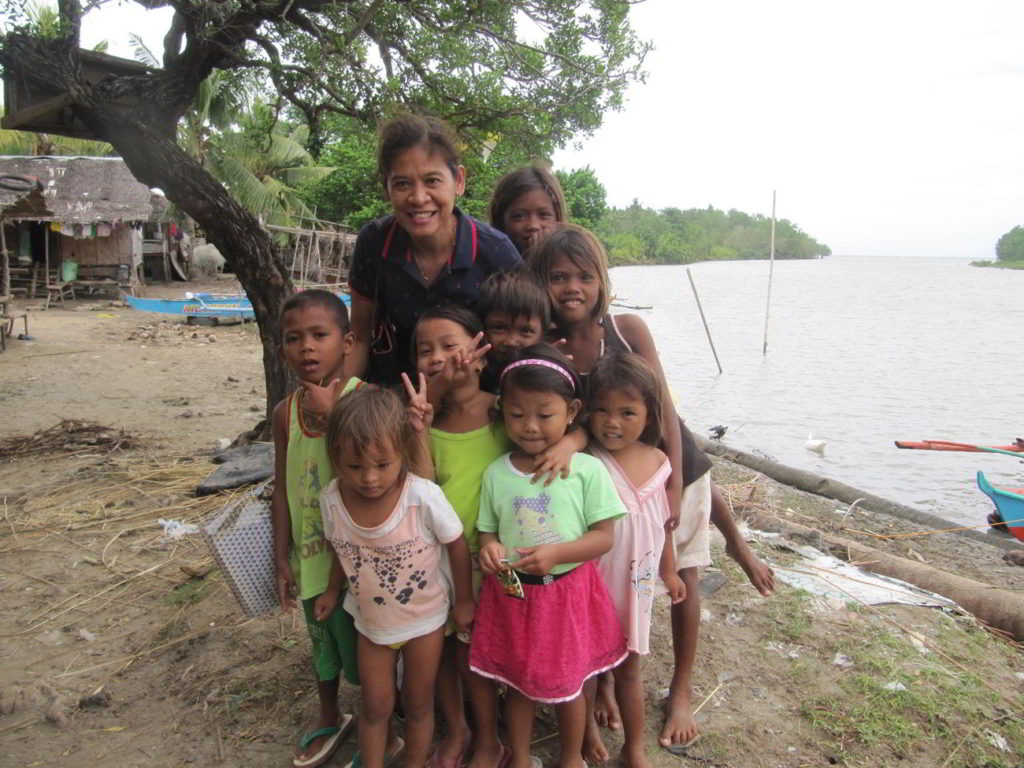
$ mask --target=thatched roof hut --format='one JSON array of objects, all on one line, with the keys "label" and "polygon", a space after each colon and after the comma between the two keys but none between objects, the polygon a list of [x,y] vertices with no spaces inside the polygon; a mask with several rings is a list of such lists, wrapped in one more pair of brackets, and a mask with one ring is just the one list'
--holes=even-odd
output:
[{"label": "thatched roof hut", "polygon": [[43,188],[27,194],[0,189],[0,208],[3,218],[10,220],[52,221],[70,224],[86,224],[128,222],[146,222],[161,214],[166,206],[161,196],[153,194],[149,188],[135,179],[121,158],[109,157],[0,156],[0,174],[36,177]]},{"label": "thatched roof hut", "polygon": [[144,252],[154,250],[162,255],[166,253],[166,226],[162,225],[167,207],[166,199],[135,179],[121,157],[0,156],[0,174],[35,178],[40,183],[29,192],[0,189],[0,219],[4,224],[4,240],[17,268],[28,271],[70,260],[82,268],[87,276],[111,280],[125,267],[130,271],[133,284],[140,275]]}]

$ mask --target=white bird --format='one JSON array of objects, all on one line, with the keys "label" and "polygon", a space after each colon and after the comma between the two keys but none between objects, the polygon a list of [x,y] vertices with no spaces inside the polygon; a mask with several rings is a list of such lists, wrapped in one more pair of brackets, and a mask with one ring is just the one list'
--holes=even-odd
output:
[{"label": "white bird", "polygon": [[824,455],[826,445],[826,441],[819,439],[814,439],[813,434],[809,433],[808,438],[804,445],[806,449],[817,453],[821,455]]}]

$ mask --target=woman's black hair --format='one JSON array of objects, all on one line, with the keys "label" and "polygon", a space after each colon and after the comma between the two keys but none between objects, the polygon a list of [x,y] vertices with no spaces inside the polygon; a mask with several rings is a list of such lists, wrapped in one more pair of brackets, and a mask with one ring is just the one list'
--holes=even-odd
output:
[{"label": "woman's black hair", "polygon": [[454,131],[447,123],[433,116],[404,113],[393,118],[382,125],[378,133],[378,143],[377,162],[379,179],[387,190],[388,176],[395,161],[402,153],[416,146],[424,146],[429,153],[440,155],[454,177],[458,175],[458,171],[461,161],[458,149],[458,140]]},{"label": "woman's black hair", "polygon": [[[512,388],[532,392],[553,392],[568,402],[581,397],[580,382],[569,359],[550,344],[540,343],[522,349],[504,369],[500,378],[500,388],[503,393]],[[541,362],[530,365],[529,360],[537,360]]]}]

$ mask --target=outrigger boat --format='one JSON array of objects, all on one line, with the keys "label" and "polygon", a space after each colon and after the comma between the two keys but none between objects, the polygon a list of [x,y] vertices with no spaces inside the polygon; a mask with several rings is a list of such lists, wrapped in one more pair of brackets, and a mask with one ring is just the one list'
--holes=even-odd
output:
[{"label": "outrigger boat", "polygon": [[[997,509],[988,516],[988,523],[998,529],[1004,529],[1019,540],[1024,541],[1024,488],[1014,488],[994,486],[988,481],[983,472],[978,470],[976,478],[979,489],[991,499]],[[928,440],[915,442],[907,441],[895,441],[896,447],[903,449],[916,449],[946,451],[988,452],[1018,457],[1024,460],[1024,438],[1017,438],[1012,445],[986,446],[938,440]]]},{"label": "outrigger boat", "polygon": [[[990,524],[995,523],[995,527],[1003,527],[1017,539],[1024,541],[1024,488],[1014,488],[998,487],[991,485],[985,477],[983,472],[979,470],[977,474],[977,482],[979,489],[991,499],[997,509],[989,518]],[[1000,519],[994,520],[993,515],[998,515]]]},{"label": "outrigger boat", "polygon": [[[254,314],[251,302],[247,297],[234,294],[219,294],[200,292],[186,292],[184,300],[143,298],[122,294],[122,300],[127,306],[140,311],[181,316],[188,318],[202,317],[207,318],[239,318],[245,320],[254,319]],[[350,305],[350,296],[340,292],[339,296],[346,305]]]}]

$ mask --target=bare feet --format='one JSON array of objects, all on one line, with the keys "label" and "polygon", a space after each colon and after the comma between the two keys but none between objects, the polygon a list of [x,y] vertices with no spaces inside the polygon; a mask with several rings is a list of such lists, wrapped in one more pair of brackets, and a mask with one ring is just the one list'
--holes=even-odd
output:
[{"label": "bare feet", "polygon": [[428,759],[427,764],[429,768],[461,768],[465,761],[466,754],[470,749],[472,738],[471,733],[467,730],[460,733],[448,733]]},{"label": "bare feet", "polygon": [[610,757],[609,753],[601,737],[597,724],[593,718],[587,718],[582,748],[582,758],[589,764],[599,764],[607,762]]},{"label": "bare feet", "polygon": [[614,681],[611,672],[604,672],[598,678],[594,711],[594,718],[598,726],[606,727],[614,731],[621,730],[621,717],[614,693]]},{"label": "bare feet", "polygon": [[764,561],[760,560],[744,541],[743,546],[735,547],[730,543],[726,545],[726,553],[740,565],[750,582],[759,592],[764,597],[770,596],[774,591],[775,587],[774,574],[771,568]]},{"label": "bare feet", "polygon": [[488,748],[478,742],[474,749],[472,758],[467,768],[506,768],[502,764],[507,764],[511,757],[511,751],[506,747],[498,744],[490,748]]},{"label": "bare feet", "polygon": [[624,746],[620,753],[620,759],[624,768],[652,768],[650,761],[648,760],[644,746],[642,744],[637,747],[628,749]]},{"label": "bare feet", "polygon": [[677,683],[671,690],[667,704],[666,718],[659,741],[661,746],[667,748],[684,745],[693,740],[698,734],[698,728],[692,712],[692,693],[689,683]]}]

